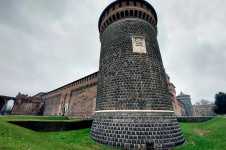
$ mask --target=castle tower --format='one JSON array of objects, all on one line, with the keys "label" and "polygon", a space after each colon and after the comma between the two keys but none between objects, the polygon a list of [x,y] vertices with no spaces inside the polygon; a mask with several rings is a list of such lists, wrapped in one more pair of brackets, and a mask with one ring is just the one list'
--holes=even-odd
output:
[{"label": "castle tower", "polygon": [[178,101],[179,100],[184,104],[187,117],[188,116],[193,116],[193,107],[191,102],[191,98],[190,95],[185,94],[181,92],[177,97]]},{"label": "castle tower", "polygon": [[143,0],[117,0],[110,4],[103,12],[99,20],[99,27],[101,46],[100,63],[99,68],[98,87],[95,116],[94,115],[90,136],[93,140],[106,145],[123,149],[167,149],[176,147],[186,143],[177,120],[174,114],[173,108],[170,99],[165,73],[157,40],[157,16],[153,7],[147,2]]}]

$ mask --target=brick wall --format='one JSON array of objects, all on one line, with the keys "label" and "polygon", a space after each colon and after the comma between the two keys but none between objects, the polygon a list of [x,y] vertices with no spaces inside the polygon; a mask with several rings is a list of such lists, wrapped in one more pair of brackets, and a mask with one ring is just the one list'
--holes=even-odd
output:
[{"label": "brick wall", "polygon": [[96,100],[97,86],[95,85],[92,87],[91,87],[77,91],[72,91],[71,100],[70,98],[69,106],[67,114],[70,118],[88,118],[92,118],[94,114],[96,102]]},{"label": "brick wall", "polygon": [[13,108],[11,112],[11,115],[37,115],[38,112],[40,108],[40,102],[35,102],[29,101],[19,100],[15,102]]},{"label": "brick wall", "polygon": [[[90,134],[90,137],[97,142],[110,146],[122,149],[170,149],[182,145],[185,141],[174,113],[162,60],[157,40],[157,18],[154,9],[145,1],[132,1],[133,4],[128,1],[115,1],[106,8],[101,15],[99,24],[101,47],[97,95],[96,104],[96,109]],[[131,8],[131,4],[135,6]]]},{"label": "brick wall", "polygon": [[43,98],[42,112],[40,113],[46,116],[67,116],[71,118],[92,118],[94,113],[97,89],[98,76],[98,72],[96,72],[83,78],[75,81],[71,83],[57,89],[49,92],[43,95],[42,100]]},{"label": "brick wall", "polygon": [[169,91],[171,98],[172,103],[174,111],[176,116],[186,116],[185,107],[183,103],[179,100],[177,99],[176,95],[176,91],[175,87],[176,88],[173,83],[170,82],[170,76],[169,78],[168,74],[166,74],[166,80],[168,85]]},{"label": "brick wall", "polygon": [[[98,81],[98,72],[96,72],[74,82],[61,87],[48,93],[40,93],[33,97],[29,97],[25,95],[20,94],[20,98],[23,97],[27,97],[27,100],[22,102],[22,101],[18,103],[15,103],[14,111],[12,111],[13,116],[14,115],[33,115],[56,116],[67,116],[73,119],[78,118],[91,118],[93,117],[96,106],[97,85]],[[43,100],[38,103],[33,103],[32,98],[34,98],[38,100],[42,98],[42,99]],[[174,110],[179,108],[180,108],[178,105],[177,107],[174,100],[173,102]],[[183,109],[183,103],[181,103],[181,109]],[[166,79],[169,83],[168,75]],[[173,99],[174,99],[174,95],[171,94],[172,98]],[[179,116],[181,115],[176,114]],[[171,87],[173,86],[168,86]]]},{"label": "brick wall", "polygon": [[44,111],[43,115],[46,116],[59,116],[61,112],[61,103],[62,103],[60,99],[61,99],[61,94],[57,95],[56,95],[48,98],[44,100]]},{"label": "brick wall", "polygon": [[205,105],[193,105],[194,114],[193,112],[194,116],[216,116],[218,115],[214,113],[212,109],[213,105],[214,104],[207,104]]},{"label": "brick wall", "polygon": [[[168,87],[166,83],[165,72],[163,66],[161,57],[157,41],[156,35],[157,35],[156,31],[148,22],[138,19],[131,19],[127,20],[123,20],[116,22],[109,27],[102,35],[101,40],[101,54],[99,75],[98,82],[97,107],[97,110],[109,110],[132,109],[139,109],[150,110],[154,109],[161,110],[173,110],[170,99]],[[133,53],[132,48],[132,40],[131,36],[137,36],[145,36],[146,45],[147,47],[148,53],[145,54]]]}]

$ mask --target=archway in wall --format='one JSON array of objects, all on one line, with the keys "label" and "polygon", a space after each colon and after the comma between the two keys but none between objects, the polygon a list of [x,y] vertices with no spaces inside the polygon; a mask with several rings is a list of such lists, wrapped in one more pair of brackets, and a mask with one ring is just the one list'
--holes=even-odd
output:
[{"label": "archway in wall", "polygon": [[4,111],[4,115],[10,115],[13,108],[14,104],[15,101],[12,99],[8,101],[6,107]]},{"label": "archway in wall", "polygon": [[0,99],[0,112],[2,112],[4,108],[6,102],[5,101],[1,96]]}]

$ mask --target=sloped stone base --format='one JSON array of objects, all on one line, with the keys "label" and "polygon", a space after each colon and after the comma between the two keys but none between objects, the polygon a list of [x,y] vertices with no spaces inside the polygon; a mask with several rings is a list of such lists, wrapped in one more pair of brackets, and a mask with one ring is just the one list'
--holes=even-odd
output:
[{"label": "sloped stone base", "polygon": [[152,113],[144,112],[96,112],[94,117],[92,126],[90,134],[90,137],[94,140],[105,145],[122,149],[169,149],[177,147],[183,145],[185,142],[182,132],[180,128],[177,120],[173,112],[156,112]]}]

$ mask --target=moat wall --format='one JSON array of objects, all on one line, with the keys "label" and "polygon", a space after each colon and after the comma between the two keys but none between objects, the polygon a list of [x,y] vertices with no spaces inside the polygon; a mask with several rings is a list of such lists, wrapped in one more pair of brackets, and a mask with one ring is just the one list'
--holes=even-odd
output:
[{"label": "moat wall", "polygon": [[75,130],[79,129],[90,128],[92,123],[92,120],[82,120],[84,121],[72,122],[63,122],[56,121],[58,122],[50,121],[9,121],[9,123],[10,123],[24,127],[35,131],[42,132],[53,132],[64,131]]}]

